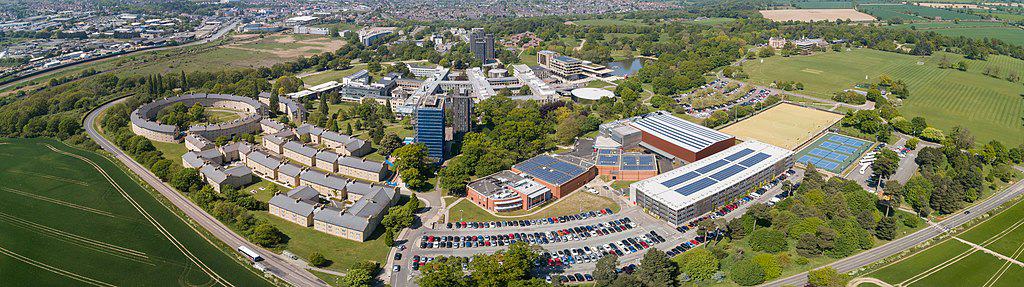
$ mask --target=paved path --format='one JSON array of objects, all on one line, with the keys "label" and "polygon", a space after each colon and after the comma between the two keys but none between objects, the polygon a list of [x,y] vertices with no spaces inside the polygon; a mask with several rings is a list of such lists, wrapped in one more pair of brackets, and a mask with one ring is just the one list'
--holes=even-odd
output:
[{"label": "paved path", "polygon": [[[858,269],[901,252],[931,239],[974,219],[1019,196],[1024,194],[1024,181],[1020,181],[980,203],[966,209],[969,213],[958,213],[950,216],[944,220],[906,236],[889,242],[885,244],[849,257],[844,258],[827,265],[842,273],[847,273]],[[792,276],[767,283],[763,286],[804,286],[807,282],[807,273],[803,272]]]},{"label": "paved path", "polygon": [[860,277],[852,280],[845,286],[850,287],[855,287],[861,284],[869,283],[884,287],[893,287],[893,285],[883,281],[875,278],[865,277]]},{"label": "paved path", "polygon": [[270,273],[295,286],[329,286],[309,272],[302,268],[289,263],[287,259],[282,256],[275,254],[249,242],[199,207],[182,194],[163,182],[147,169],[133,159],[99,133],[95,128],[94,124],[99,114],[114,105],[128,99],[126,97],[121,99],[108,103],[94,110],[88,114],[83,125],[90,137],[106,151],[110,153],[114,158],[122,162],[131,171],[151,186],[194,221],[230,247],[246,246],[263,254],[265,259],[262,263],[270,269]]}]

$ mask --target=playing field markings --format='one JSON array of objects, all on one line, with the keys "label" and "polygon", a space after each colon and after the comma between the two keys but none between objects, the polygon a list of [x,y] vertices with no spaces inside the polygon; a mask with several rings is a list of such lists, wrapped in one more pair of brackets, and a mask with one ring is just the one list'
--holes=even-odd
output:
[{"label": "playing field markings", "polygon": [[0,212],[0,222],[5,222],[18,227],[72,244],[85,248],[124,259],[155,266],[149,259],[149,257],[143,252],[74,234],[40,224],[11,215],[6,213]]},{"label": "playing field markings", "polygon": [[6,187],[0,187],[2,190],[19,195],[47,202],[72,208],[96,214],[109,217],[118,217],[110,212],[93,208],[72,203],[48,197],[34,194]]},{"label": "playing field markings", "polygon": [[[972,247],[972,248],[931,268],[897,284],[899,286],[908,286],[933,274],[955,263],[980,250],[981,249],[976,248],[970,244],[964,243]],[[987,245],[1000,239],[1013,230],[1024,224],[1024,218],[1014,224],[1009,228],[1005,229],[996,235],[983,242],[982,245]],[[891,263],[895,264],[896,262]]]},{"label": "playing field markings", "polygon": [[108,286],[110,287],[117,286],[112,284],[87,277],[43,263],[21,255],[0,246],[0,254],[6,255],[17,260],[44,270],[52,272],[75,280],[87,284],[94,286]]},{"label": "playing field markings", "polygon": [[204,263],[180,242],[136,201],[108,174],[99,166],[86,157],[72,153],[60,150],[48,144],[45,145],[54,152],[79,159],[89,164],[96,170],[146,219],[170,242],[188,259],[199,267],[202,271],[222,285],[234,287],[232,283],[226,280]]},{"label": "playing field markings", "polygon": [[7,170],[7,172],[25,175],[32,176],[40,177],[48,179],[56,180],[83,186],[89,186],[89,183],[77,180],[60,177],[56,176],[37,173],[17,170]]}]

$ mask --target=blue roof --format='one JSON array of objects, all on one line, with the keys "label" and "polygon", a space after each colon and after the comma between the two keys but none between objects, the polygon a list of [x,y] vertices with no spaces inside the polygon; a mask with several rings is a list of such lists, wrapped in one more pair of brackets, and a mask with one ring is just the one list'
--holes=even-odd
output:
[{"label": "blue roof", "polygon": [[688,196],[694,193],[710,186],[718,182],[717,181],[709,178],[704,178],[691,183],[686,185],[675,190],[675,191],[684,195],[684,196]]},{"label": "blue roof", "polygon": [[745,167],[749,167],[761,162],[762,161],[770,157],[768,154],[763,153],[759,153],[746,159],[740,162],[739,164],[744,166]]}]

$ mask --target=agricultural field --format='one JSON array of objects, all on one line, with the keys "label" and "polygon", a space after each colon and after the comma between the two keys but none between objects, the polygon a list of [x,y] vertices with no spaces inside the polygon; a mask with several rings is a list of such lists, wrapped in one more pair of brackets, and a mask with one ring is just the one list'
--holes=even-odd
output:
[{"label": "agricultural field", "polygon": [[898,19],[909,20],[913,20],[934,19],[940,17],[944,20],[951,20],[955,19],[966,20],[981,20],[980,16],[949,10],[922,6],[910,5],[872,4],[861,4],[859,9],[878,18],[880,20]]},{"label": "agricultural field", "polygon": [[877,278],[893,285],[908,286],[1017,286],[1024,278],[1024,268],[1006,259],[1024,260],[1024,227],[1024,204],[1017,203],[968,230],[925,249],[913,255],[863,275],[863,277]]},{"label": "agricultural field", "polygon": [[51,140],[23,139],[1,139],[0,145],[0,204],[0,277],[8,286],[154,286],[171,285],[194,286],[273,286],[245,264],[231,247],[214,245],[216,239],[196,231],[157,194],[143,187],[110,160],[96,153],[79,150]]},{"label": "agricultural field", "polygon": [[1024,132],[1020,116],[1024,106],[1019,95],[1024,92],[1024,85],[983,75],[981,71],[987,67],[998,68],[1004,76],[1010,71],[1024,71],[1024,61],[994,54],[986,61],[966,60],[969,70],[965,72],[952,69],[939,69],[938,64],[943,56],[955,63],[963,58],[956,54],[940,53],[925,57],[913,56],[867,49],[856,49],[852,51],[819,53],[811,56],[777,57],[745,62],[744,67],[753,83],[768,85],[777,80],[802,82],[806,88],[800,93],[824,99],[831,98],[834,92],[854,87],[857,83],[874,82],[882,74],[906,81],[912,94],[899,108],[905,116],[924,116],[930,124],[944,130],[948,130],[959,125],[969,128],[980,142],[996,139],[1013,146],[1024,143],[1020,134]]},{"label": "agricultural field", "polygon": [[927,22],[923,23],[904,24],[888,26],[892,28],[911,29],[919,31],[929,31],[948,36],[955,37],[963,36],[968,38],[981,39],[989,38],[992,39],[998,39],[1011,44],[1024,45],[1024,29],[1019,28],[998,22]]},{"label": "agricultural field", "polygon": [[590,26],[650,26],[647,24],[643,23],[639,20],[635,19],[587,19],[585,20],[573,21],[571,22],[577,25]]},{"label": "agricultural field", "polygon": [[795,7],[802,9],[847,9],[852,8],[852,2],[848,1],[823,1],[821,2],[797,2],[793,3]]},{"label": "agricultural field", "polygon": [[816,21],[832,21],[841,20],[864,21],[872,21],[876,18],[853,9],[788,9],[786,10],[763,10],[759,11],[763,17],[777,22],[792,21],[799,21],[803,22]]}]

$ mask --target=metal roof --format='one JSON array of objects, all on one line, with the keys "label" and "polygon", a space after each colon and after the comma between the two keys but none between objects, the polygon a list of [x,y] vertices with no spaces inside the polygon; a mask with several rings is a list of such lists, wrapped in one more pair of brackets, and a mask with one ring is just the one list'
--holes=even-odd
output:
[{"label": "metal roof", "polygon": [[581,166],[565,161],[556,158],[551,156],[542,154],[526,160],[515,165],[514,168],[534,178],[542,180],[551,184],[558,185],[564,184],[573,179],[585,173],[587,169]]},{"label": "metal roof", "polygon": [[642,131],[681,147],[694,152],[700,151],[716,143],[732,139],[732,136],[707,127],[678,118],[666,112],[657,112],[640,116],[633,119],[633,126]]}]

